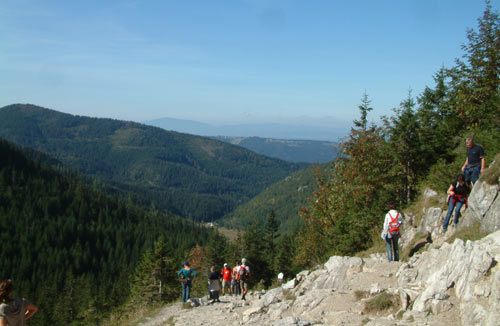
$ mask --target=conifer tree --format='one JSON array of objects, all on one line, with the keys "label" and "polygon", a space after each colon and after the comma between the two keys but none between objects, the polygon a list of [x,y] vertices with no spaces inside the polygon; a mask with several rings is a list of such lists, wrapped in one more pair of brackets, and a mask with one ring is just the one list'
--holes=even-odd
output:
[{"label": "conifer tree", "polygon": [[273,275],[276,271],[276,261],[275,263],[276,255],[276,246],[275,244],[278,233],[279,223],[276,217],[275,213],[273,208],[268,216],[265,227],[265,247],[266,256],[269,267],[273,272]]},{"label": "conifer tree", "polygon": [[395,115],[390,118],[391,122],[385,121],[390,131],[390,152],[387,154],[392,154],[394,161],[393,167],[390,172],[398,181],[397,189],[399,190],[401,203],[409,203],[413,196],[418,174],[423,172],[421,169],[423,164],[422,145],[420,135],[420,125],[415,110],[415,102],[412,96],[411,90],[409,90],[407,98],[401,102],[399,109],[395,109]]},{"label": "conifer tree", "polygon": [[461,45],[464,51],[463,60],[457,59],[456,66],[448,70],[448,74],[451,78],[453,104],[456,114],[464,121],[466,128],[472,128],[490,125],[492,121],[498,126],[500,121],[500,107],[498,103],[498,92],[500,84],[500,19],[498,11],[492,9],[491,2],[486,0],[486,8],[482,17],[478,19],[478,30],[471,29],[467,30],[468,43]]}]

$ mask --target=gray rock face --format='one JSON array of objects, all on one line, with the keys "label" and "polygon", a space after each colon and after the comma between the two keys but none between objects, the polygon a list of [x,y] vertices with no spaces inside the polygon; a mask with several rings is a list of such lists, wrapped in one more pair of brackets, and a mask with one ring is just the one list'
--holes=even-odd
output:
[{"label": "gray rock face", "polygon": [[474,186],[468,199],[469,209],[464,213],[463,220],[461,223],[461,227],[466,226],[471,226],[476,222],[481,222],[481,232],[491,232],[500,229],[500,205],[499,201],[500,199],[498,195],[499,189],[499,185],[490,185],[480,179]]},{"label": "gray rock face", "polygon": [[474,186],[469,197],[469,206],[478,216],[483,217],[490,208],[498,193],[498,185],[490,185],[483,181],[478,181]]},{"label": "gray rock face", "polygon": [[438,194],[435,190],[428,188],[427,187],[424,191],[423,196],[427,199],[432,197],[436,197]]},{"label": "gray rock face", "polygon": [[500,230],[500,196],[497,195],[496,199],[490,207],[490,208],[486,213],[481,223],[480,230],[482,232],[486,233],[493,232],[499,230]]},{"label": "gray rock face", "polygon": [[427,209],[426,210],[424,216],[423,216],[421,224],[418,228],[420,232],[431,232],[431,234],[434,230],[438,229],[443,226],[442,225],[444,219],[442,217],[443,211],[441,208],[435,207],[431,207]]}]

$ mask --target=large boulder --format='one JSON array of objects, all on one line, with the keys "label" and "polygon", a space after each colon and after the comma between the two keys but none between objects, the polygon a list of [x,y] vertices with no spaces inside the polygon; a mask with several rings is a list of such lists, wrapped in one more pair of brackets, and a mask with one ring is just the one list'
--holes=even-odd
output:
[{"label": "large boulder", "polygon": [[481,222],[480,231],[484,233],[488,233],[500,230],[500,196],[497,195],[496,199],[490,207],[490,208],[486,213],[484,217]]},{"label": "large boulder", "polygon": [[[497,185],[490,185],[480,179],[474,186],[469,196],[468,201],[469,208],[465,212],[461,223],[461,227],[471,226],[477,221],[482,224],[487,213],[493,210],[492,215],[488,215],[488,223],[495,223],[494,221],[498,219],[498,209],[494,212],[495,209],[493,205],[498,196],[499,186]],[[495,225],[489,225],[491,232],[499,228],[500,224],[496,223]],[[498,208],[499,203],[497,203],[495,208]]]}]

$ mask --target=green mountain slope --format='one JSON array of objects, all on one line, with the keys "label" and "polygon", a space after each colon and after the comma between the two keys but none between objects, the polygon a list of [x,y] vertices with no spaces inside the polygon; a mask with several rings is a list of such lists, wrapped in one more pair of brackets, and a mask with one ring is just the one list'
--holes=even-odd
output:
[{"label": "green mountain slope", "polygon": [[335,159],[338,151],[336,147],[337,143],[326,141],[304,140],[290,140],[255,137],[234,137],[218,136],[213,138],[246,148],[260,154],[281,159],[286,161],[293,162],[321,163],[330,162]]},{"label": "green mountain slope", "polygon": [[301,164],[293,164],[259,155],[237,146],[206,138],[168,131],[132,122],[75,116],[31,105],[16,104],[0,108],[0,136],[15,143],[36,149],[49,154],[63,163],[76,169],[82,173],[113,183],[117,191],[133,198],[146,205],[152,201],[158,207],[195,220],[214,220],[233,210],[236,206],[249,200],[268,186],[307,165]]},{"label": "green mountain slope", "polygon": [[39,313],[30,321],[30,325],[68,325],[82,319],[100,318],[101,314],[124,302],[128,298],[130,277],[144,251],[151,248],[156,240],[163,236],[169,252],[169,260],[180,262],[195,243],[206,243],[209,232],[195,224],[157,211],[147,211],[102,193],[76,179],[63,176],[54,170],[28,159],[22,152],[0,138],[0,218],[0,275],[3,279],[12,277],[17,291],[32,300],[39,308]]},{"label": "green mountain slope", "polygon": [[226,215],[220,222],[224,225],[235,228],[242,228],[257,221],[260,225],[264,225],[271,211],[274,210],[276,217],[280,224],[279,229],[279,233],[287,233],[295,230],[303,225],[303,221],[299,214],[299,208],[308,204],[308,198],[311,198],[317,186],[316,173],[324,173],[330,164],[324,163],[325,164],[315,165],[299,171],[272,185],[247,203],[238,207],[232,212]]}]

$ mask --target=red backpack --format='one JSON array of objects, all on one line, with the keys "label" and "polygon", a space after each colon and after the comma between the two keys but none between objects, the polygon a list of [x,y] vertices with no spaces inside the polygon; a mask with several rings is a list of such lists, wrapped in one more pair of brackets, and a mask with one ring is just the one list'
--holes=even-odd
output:
[{"label": "red backpack", "polygon": [[247,277],[247,270],[245,265],[240,265],[240,267],[238,271],[239,277],[238,279],[245,281],[246,281]]},{"label": "red backpack", "polygon": [[389,232],[391,235],[395,234],[399,234],[400,230],[400,224],[398,220],[399,216],[399,212],[394,219],[390,213],[388,213],[390,218],[389,228]]}]

